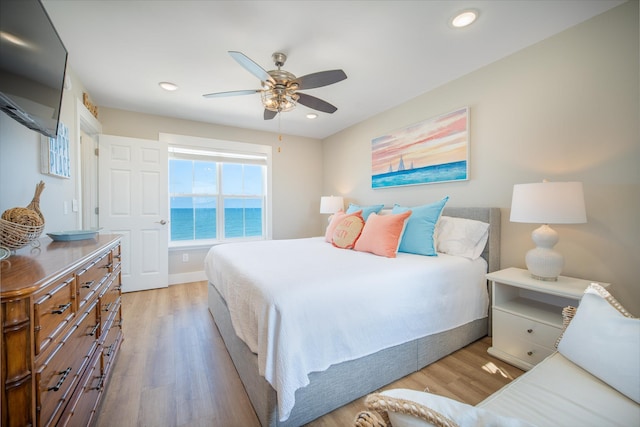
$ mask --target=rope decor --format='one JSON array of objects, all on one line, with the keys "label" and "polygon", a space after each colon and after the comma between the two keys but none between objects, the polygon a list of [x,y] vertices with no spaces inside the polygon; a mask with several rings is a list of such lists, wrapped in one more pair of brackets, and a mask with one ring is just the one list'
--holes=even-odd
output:
[{"label": "rope decor", "polygon": [[566,329],[571,321],[575,315],[577,308],[572,306],[565,306],[562,311],[562,318],[563,322],[562,331],[560,335],[557,339],[555,343],[555,348],[557,349]]},{"label": "rope decor", "polygon": [[455,422],[444,415],[436,411],[418,403],[404,399],[391,397],[376,393],[368,396],[365,400],[365,406],[369,409],[378,412],[382,417],[387,426],[392,427],[387,412],[392,412],[410,415],[422,419],[436,427],[460,427]]},{"label": "rope decor", "polygon": [[366,411],[362,411],[357,414],[356,418],[353,425],[355,427],[389,427],[385,422],[380,420],[376,415],[370,412]]},{"label": "rope decor", "polygon": [[596,283],[591,283],[587,289],[595,291],[599,295],[603,298],[607,300],[612,307],[613,307],[625,317],[630,318],[636,318],[624,308],[617,299],[610,294],[604,287]]},{"label": "rope decor", "polygon": [[2,213],[0,220],[0,246],[13,250],[18,249],[30,243],[35,246],[39,246],[38,238],[44,229],[45,224],[45,220],[39,206],[39,199],[45,185],[42,180],[36,186],[34,197],[31,202],[26,208],[18,207],[8,209]]}]

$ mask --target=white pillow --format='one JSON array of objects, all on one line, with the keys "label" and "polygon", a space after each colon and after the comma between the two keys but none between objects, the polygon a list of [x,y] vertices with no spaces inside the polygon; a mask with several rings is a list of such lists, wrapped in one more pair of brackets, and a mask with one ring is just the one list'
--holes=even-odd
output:
[{"label": "white pillow", "polygon": [[434,235],[436,243],[436,248],[437,252],[460,256],[472,259],[476,259],[480,257],[486,245],[488,239],[489,229],[489,224],[481,221],[455,217],[441,216],[440,220],[438,221]]},{"label": "white pillow", "polygon": [[566,329],[558,346],[558,351],[574,363],[636,402],[640,404],[640,319],[634,318],[600,285],[591,284],[585,291],[575,315]]},{"label": "white pillow", "polygon": [[[530,423],[514,418],[503,416],[482,408],[478,408],[441,396],[425,392],[405,389],[391,389],[381,393],[382,395],[414,402],[436,411],[463,427],[534,427]],[[408,414],[405,414],[389,411],[388,414],[393,427],[422,427],[431,426],[431,424],[421,419]]]}]

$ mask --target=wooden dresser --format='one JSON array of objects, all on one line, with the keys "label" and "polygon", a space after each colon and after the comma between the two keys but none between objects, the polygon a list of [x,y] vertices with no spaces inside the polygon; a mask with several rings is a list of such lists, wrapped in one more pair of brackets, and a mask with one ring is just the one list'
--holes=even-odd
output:
[{"label": "wooden dresser", "polygon": [[120,235],[99,235],[94,239],[65,242],[54,242],[47,237],[40,239],[40,248],[25,247],[1,262],[0,284],[2,333],[1,350],[1,426],[85,426],[90,424],[95,414],[114,360],[123,338],[121,327],[121,252]]}]

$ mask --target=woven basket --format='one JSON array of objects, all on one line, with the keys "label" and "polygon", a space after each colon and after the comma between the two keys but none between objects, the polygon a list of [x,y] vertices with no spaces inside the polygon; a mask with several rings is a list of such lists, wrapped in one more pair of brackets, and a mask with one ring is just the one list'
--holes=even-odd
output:
[{"label": "woven basket", "polygon": [[32,243],[37,247],[39,242],[37,240],[40,236],[44,228],[44,225],[34,226],[23,225],[10,222],[0,218],[0,245],[13,250],[21,248],[31,243]]}]

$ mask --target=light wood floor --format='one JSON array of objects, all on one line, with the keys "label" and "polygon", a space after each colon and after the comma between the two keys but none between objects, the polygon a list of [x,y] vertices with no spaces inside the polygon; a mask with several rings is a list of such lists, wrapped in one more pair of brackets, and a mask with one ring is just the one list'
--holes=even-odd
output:
[{"label": "light wood floor", "polygon": [[[259,423],[207,307],[207,282],[197,282],[156,290],[123,294],[123,329],[125,338],[115,364],[95,423],[96,427],[159,426],[259,427]],[[384,388],[405,388],[430,391],[474,405],[518,376],[522,371],[488,355],[486,351],[491,339],[486,337],[429,366]],[[357,412],[366,409],[361,398],[310,423],[306,427],[336,427],[350,426]]]}]

